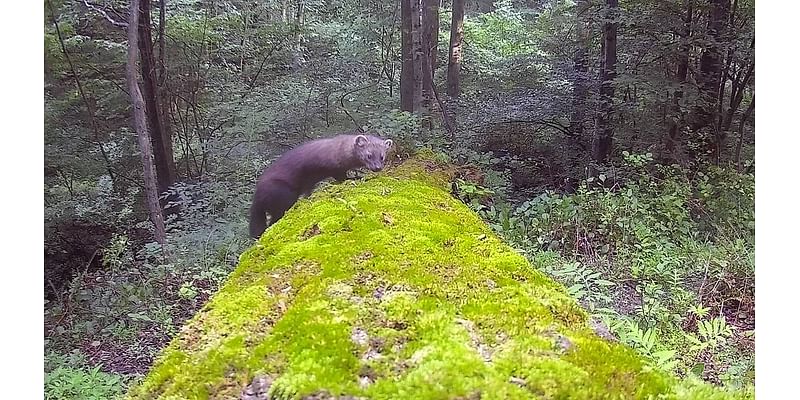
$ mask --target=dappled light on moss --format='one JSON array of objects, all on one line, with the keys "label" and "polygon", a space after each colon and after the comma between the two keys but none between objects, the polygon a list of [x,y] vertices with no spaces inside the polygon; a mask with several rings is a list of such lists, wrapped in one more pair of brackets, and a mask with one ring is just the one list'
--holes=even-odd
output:
[{"label": "dappled light on moss", "polygon": [[299,202],[242,255],[240,265],[220,290],[170,345],[142,383],[131,391],[130,398],[155,398],[175,395],[187,398],[236,397],[258,374],[271,377],[271,394],[289,399],[320,392],[376,399],[480,398],[485,399],[575,398],[645,398],[662,394],[666,398],[705,398],[696,393],[729,396],[718,389],[688,384],[649,367],[633,351],[595,336],[587,324],[587,315],[561,287],[532,266],[526,259],[501,242],[474,213],[447,193],[448,171],[427,160],[417,159],[363,181],[332,185]]}]

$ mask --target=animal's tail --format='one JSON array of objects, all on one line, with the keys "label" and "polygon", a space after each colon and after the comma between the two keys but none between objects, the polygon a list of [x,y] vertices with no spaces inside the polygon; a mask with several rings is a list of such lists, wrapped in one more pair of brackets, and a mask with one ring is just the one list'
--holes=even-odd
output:
[{"label": "animal's tail", "polygon": [[258,182],[250,210],[249,234],[254,238],[259,238],[267,227],[266,214],[270,214],[270,225],[282,218],[284,214],[297,200],[299,196],[298,192],[283,182],[278,180]]}]

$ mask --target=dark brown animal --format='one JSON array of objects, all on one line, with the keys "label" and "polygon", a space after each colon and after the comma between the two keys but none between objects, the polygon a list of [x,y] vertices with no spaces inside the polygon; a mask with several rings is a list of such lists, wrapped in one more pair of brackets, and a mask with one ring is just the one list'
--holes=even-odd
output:
[{"label": "dark brown animal", "polygon": [[270,225],[281,219],[285,212],[292,207],[301,195],[307,196],[312,192],[316,184],[325,179],[332,178],[338,182],[345,181],[349,170],[365,167],[373,171],[383,170],[387,152],[393,144],[392,139],[384,139],[370,135],[354,135],[344,134],[337,136],[310,141],[283,154],[264,171],[258,181],[250,210],[249,232],[252,237],[257,238],[267,229],[266,214],[270,215]]}]

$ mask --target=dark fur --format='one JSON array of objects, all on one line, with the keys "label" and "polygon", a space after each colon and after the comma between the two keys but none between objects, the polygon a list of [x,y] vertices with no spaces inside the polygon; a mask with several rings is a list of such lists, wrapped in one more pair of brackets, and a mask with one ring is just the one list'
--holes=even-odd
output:
[{"label": "dark fur", "polygon": [[387,151],[393,144],[391,140],[369,135],[339,135],[330,138],[318,139],[304,144],[285,153],[264,171],[258,181],[250,210],[250,222],[249,227],[250,235],[255,238],[259,237],[267,227],[265,214],[269,213],[271,220],[270,225],[279,220],[289,208],[291,208],[301,195],[309,195],[317,183],[328,178],[333,178],[338,182],[345,181],[348,170],[365,167],[373,171],[383,170]]}]

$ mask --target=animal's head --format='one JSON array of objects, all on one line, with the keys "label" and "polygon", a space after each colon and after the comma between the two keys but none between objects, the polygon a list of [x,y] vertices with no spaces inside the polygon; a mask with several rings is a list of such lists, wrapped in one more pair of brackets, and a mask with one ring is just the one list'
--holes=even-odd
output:
[{"label": "animal's head", "polygon": [[364,166],[375,172],[382,170],[385,164],[386,156],[393,143],[392,139],[384,139],[370,135],[358,135],[355,139],[355,150],[358,157]]}]

